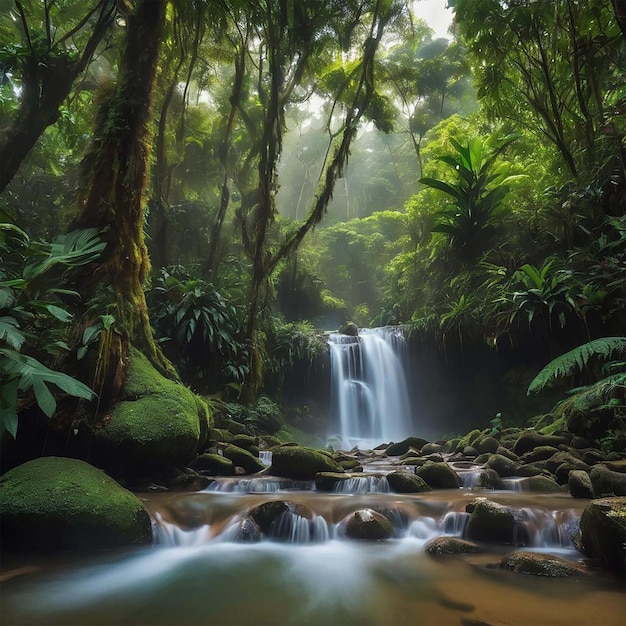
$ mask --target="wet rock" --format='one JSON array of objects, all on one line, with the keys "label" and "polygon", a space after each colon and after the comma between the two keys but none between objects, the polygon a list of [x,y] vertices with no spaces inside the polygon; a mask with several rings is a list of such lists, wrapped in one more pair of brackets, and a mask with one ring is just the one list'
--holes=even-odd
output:
[{"label": "wet rock", "polygon": [[536,476],[541,475],[545,470],[536,464],[528,464],[526,465],[522,465],[517,468],[516,475],[522,477]]},{"label": "wet rock", "polygon": [[488,436],[477,440],[474,445],[479,454],[488,453],[496,453],[497,450],[500,444],[494,437]]},{"label": "wet rock", "polygon": [[402,461],[403,459],[413,457],[422,458],[422,456],[419,449],[417,449],[411,446],[407,451],[407,452],[399,456]]},{"label": "wet rock", "polygon": [[423,457],[435,453],[440,453],[443,451],[443,447],[441,445],[434,443],[427,443],[421,448],[420,453]]},{"label": "wet rock", "polygon": [[291,534],[293,516],[310,520],[313,516],[311,511],[304,505],[287,501],[277,500],[265,502],[252,509],[249,513],[249,517],[253,520],[260,529],[264,536],[275,539],[289,539]]},{"label": "wet rock", "polygon": [[595,449],[585,450],[583,453],[582,460],[590,466],[606,460],[604,455],[599,452],[599,451]]},{"label": "wet rock", "polygon": [[414,474],[407,472],[401,472],[397,471],[389,473],[386,477],[390,487],[395,493],[415,493],[431,491],[431,487],[420,477]]},{"label": "wet rock", "polygon": [[602,463],[610,470],[616,472],[622,473],[626,473],[626,459],[621,459],[617,460],[609,460]]},{"label": "wet rock", "polygon": [[538,492],[542,492],[546,493],[562,491],[561,487],[554,479],[544,476],[537,475],[537,476],[526,477],[519,481],[522,491]]},{"label": "wet rock", "polygon": [[589,473],[594,492],[598,498],[605,495],[626,496],[626,474],[612,471],[604,465],[595,465]]},{"label": "wet rock", "polygon": [[462,450],[467,446],[472,446],[477,439],[483,435],[482,431],[477,429],[473,429],[473,430],[466,434],[459,442],[457,447],[457,451]]},{"label": "wet rock", "polygon": [[439,489],[458,488],[462,485],[459,476],[445,462],[439,463],[429,461],[420,467],[416,467],[415,474],[420,477],[433,489]]},{"label": "wet rock", "polygon": [[576,436],[572,439],[571,446],[576,449],[581,450],[592,447],[592,443],[584,437]]},{"label": "wet rock", "polygon": [[12,469],[0,477],[0,539],[4,549],[39,550],[97,550],[149,543],[152,535],[150,517],[138,498],[100,470],[80,460],[56,457],[45,457],[30,461]]},{"label": "wet rock", "polygon": [[481,471],[474,486],[488,489],[501,490],[505,490],[505,485],[498,473],[492,469],[488,468]]},{"label": "wet rock", "polygon": [[399,456],[405,454],[411,447],[418,451],[429,442],[427,440],[417,437],[409,437],[399,442],[390,444],[386,449],[387,456]]},{"label": "wet rock", "polygon": [[590,466],[570,453],[563,451],[559,451],[546,460],[546,467],[551,473],[555,473],[558,467],[564,463],[569,463],[572,467],[569,469],[578,469],[589,470]]},{"label": "wet rock", "polygon": [[393,527],[389,520],[383,515],[371,509],[362,509],[356,511],[342,520],[340,524],[340,530],[347,537],[353,539],[374,541],[387,539],[393,536]]},{"label": "wet rock", "polygon": [[462,449],[463,456],[468,457],[475,458],[479,456],[477,449],[472,446],[468,445]]},{"label": "wet rock", "polygon": [[444,446],[443,447],[443,451],[446,453],[452,453],[456,451],[460,438],[454,438],[445,442]]},{"label": "wet rock", "polygon": [[228,430],[220,428],[210,428],[209,439],[213,441],[227,443],[232,443],[232,441],[234,436]]},{"label": "wet rock", "polygon": [[297,446],[295,447],[281,447],[274,450],[272,457],[272,463],[268,473],[274,475],[287,477],[302,480],[313,480],[318,472],[330,472],[343,473],[344,470],[334,459],[318,450]]},{"label": "wet rock", "polygon": [[243,468],[246,473],[251,474],[256,473],[265,469],[264,465],[259,458],[244,449],[234,445],[229,445],[223,450],[224,457],[231,460],[235,466]]},{"label": "wet rock", "polygon": [[565,577],[587,575],[588,573],[586,569],[579,565],[552,555],[532,552],[514,552],[504,556],[501,560],[499,566],[500,568],[510,570],[518,573],[556,578]]},{"label": "wet rock", "polygon": [[194,492],[195,491],[201,491],[207,488],[214,480],[208,477],[200,475],[195,472],[192,471],[188,472],[180,472],[172,479],[168,482],[168,487],[173,490]]},{"label": "wet rock", "polygon": [[568,481],[568,486],[570,494],[575,498],[587,498],[591,499],[595,497],[593,487],[588,473],[583,470],[573,470],[569,472]]},{"label": "wet rock", "polygon": [[474,458],[474,463],[478,465],[481,465],[485,463],[491,458],[492,454],[493,453],[484,453]]},{"label": "wet rock", "polygon": [[244,449],[252,453],[253,455],[258,456],[259,448],[259,441],[258,437],[254,437],[249,435],[243,434],[237,434],[233,435],[231,443],[236,446]]},{"label": "wet rock", "polygon": [[520,463],[518,463],[500,454],[495,454],[490,457],[486,464],[486,467],[494,470],[498,473],[500,477],[508,477],[515,476]]},{"label": "wet rock", "polygon": [[252,543],[261,541],[263,537],[261,530],[255,521],[250,517],[246,517],[241,521],[236,535],[234,538],[236,542]]},{"label": "wet rock", "polygon": [[601,567],[624,574],[626,573],[626,497],[616,497],[596,500],[589,504],[583,512],[580,523],[580,532],[578,543],[586,555]]},{"label": "wet rock", "polygon": [[520,461],[526,464],[529,463],[533,463],[534,461],[547,460],[559,451],[556,447],[552,446],[538,446],[531,451],[524,454],[520,457]]},{"label": "wet rock", "polygon": [[569,475],[570,471],[576,470],[585,471],[576,466],[571,463],[566,462],[558,466],[554,473],[556,480],[559,485],[565,485],[568,483]]},{"label": "wet rock", "polygon": [[354,322],[350,321],[345,323],[336,331],[340,334],[346,335],[354,337],[358,337],[358,326]]},{"label": "wet rock", "polygon": [[361,465],[359,460],[355,459],[351,459],[349,460],[343,460],[339,461],[340,466],[347,471],[357,471],[357,468],[363,469]]},{"label": "wet rock", "polygon": [[235,469],[233,461],[218,454],[206,453],[199,456],[191,463],[190,467],[197,471],[216,476],[230,476],[235,475]]},{"label": "wet rock", "polygon": [[444,460],[442,455],[437,453],[430,453],[432,454],[428,454],[425,458],[425,460],[435,462],[443,462]]},{"label": "wet rock", "polygon": [[394,464],[397,465],[402,465],[402,466],[406,465],[419,466],[424,465],[427,461],[427,459],[423,457],[408,457]]},{"label": "wet rock", "polygon": [[516,462],[520,462],[520,457],[512,451],[509,449],[501,445],[496,451],[496,453]]},{"label": "wet rock", "polygon": [[483,550],[477,544],[457,537],[445,536],[441,536],[431,540],[425,545],[424,549],[426,553],[432,556],[451,555],[459,554],[478,553]]},{"label": "wet rock", "polygon": [[465,535],[468,539],[479,541],[501,543],[513,543],[515,538],[516,522],[516,517],[513,511],[505,506],[481,498],[467,504],[466,511],[471,514],[466,524]]},{"label": "wet rock", "polygon": [[516,442],[514,448],[515,453],[520,456],[534,449],[539,446],[550,446],[557,447],[561,444],[569,444],[569,438],[564,436],[545,435],[535,432],[526,432],[519,437]]},{"label": "wet rock", "polygon": [[350,475],[346,473],[328,472],[320,472],[315,475],[315,485],[318,490],[330,492],[332,491],[337,483],[349,479]]}]

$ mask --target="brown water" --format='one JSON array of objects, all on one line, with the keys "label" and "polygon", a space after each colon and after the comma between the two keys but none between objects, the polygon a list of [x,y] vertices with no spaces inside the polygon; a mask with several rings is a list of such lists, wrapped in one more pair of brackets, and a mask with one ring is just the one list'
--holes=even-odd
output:
[{"label": "brown water", "polygon": [[[478,493],[460,490],[411,495],[380,493],[345,495],[303,490],[281,492],[257,493],[204,492],[191,494],[139,494],[156,521],[160,544],[143,550],[112,552],[64,560],[20,557],[2,562],[0,622],[3,626],[24,624],[70,626],[107,625],[152,626],[238,626],[242,625],[321,626],[483,625],[500,626],[623,626],[626,621],[625,593],[621,582],[599,571],[571,579],[549,579],[513,573],[495,567],[501,555],[513,546],[486,546],[486,553],[433,559],[422,550],[427,540],[441,534],[461,534],[466,503]],[[525,509],[528,520],[527,547],[579,562],[582,558],[568,539],[586,503],[564,494],[546,495],[517,492],[481,492],[491,500]],[[268,541],[241,544],[232,540],[241,514],[267,499],[285,499],[307,505],[317,517],[315,541],[303,543]],[[352,511],[364,507],[395,509],[396,538],[385,542],[365,543],[342,539],[336,523]],[[294,541],[303,540],[296,525]]]}]

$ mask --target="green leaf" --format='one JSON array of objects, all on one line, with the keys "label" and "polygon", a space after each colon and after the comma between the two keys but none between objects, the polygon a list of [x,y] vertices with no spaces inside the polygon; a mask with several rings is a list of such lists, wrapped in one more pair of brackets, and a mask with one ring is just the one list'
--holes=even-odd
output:
[{"label": "green leaf", "polygon": [[18,424],[17,403],[17,392],[18,380],[11,380],[0,385],[0,437],[7,430],[14,439],[16,436]]},{"label": "green leaf", "polygon": [[18,351],[20,350],[25,341],[25,337],[21,331],[17,330],[19,327],[19,323],[14,317],[6,316],[2,316],[0,319],[0,341],[4,340],[10,347]]},{"label": "green leaf", "polygon": [[427,177],[419,179],[419,183],[433,188],[441,191],[453,197],[458,200],[462,200],[463,197],[458,188],[440,180]]},{"label": "green leaf", "polygon": [[67,311],[55,305],[47,304],[45,308],[51,315],[60,321],[66,323],[70,321],[73,316]]},{"label": "green leaf", "polygon": [[52,417],[56,409],[56,401],[45,383],[40,378],[33,378],[33,388],[38,406],[48,417]]}]

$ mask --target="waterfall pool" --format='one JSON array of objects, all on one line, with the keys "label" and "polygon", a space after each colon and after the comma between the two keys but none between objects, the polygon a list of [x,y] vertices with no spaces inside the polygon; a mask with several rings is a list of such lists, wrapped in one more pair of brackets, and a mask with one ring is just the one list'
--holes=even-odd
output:
[{"label": "waterfall pool", "polygon": [[[527,511],[528,535],[526,550],[545,552],[576,562],[583,558],[571,543],[571,534],[586,503],[564,494],[532,494],[527,492],[444,490],[406,496],[383,491],[370,481],[371,491],[357,489],[350,494],[317,492],[311,483],[249,478],[239,484],[229,478],[231,488],[193,493],[139,494],[153,517],[157,542],[151,548],[66,557],[17,555],[3,560],[0,590],[0,623],[10,625],[104,626],[109,625],[156,626],[212,625],[351,626],[446,626],[558,626],[623,625],[625,595],[620,581],[600,572],[568,579],[551,579],[510,572],[495,566],[503,554],[520,547],[483,544],[484,553],[433,558],[423,550],[428,540],[439,535],[463,535],[466,503],[477,495]],[[313,513],[311,519],[294,519],[288,540],[265,540],[253,543],[237,540],[238,524],[247,511],[265,501],[281,499],[304,505]],[[392,511],[394,538],[376,543],[343,538],[339,522],[349,513],[365,507]]]}]

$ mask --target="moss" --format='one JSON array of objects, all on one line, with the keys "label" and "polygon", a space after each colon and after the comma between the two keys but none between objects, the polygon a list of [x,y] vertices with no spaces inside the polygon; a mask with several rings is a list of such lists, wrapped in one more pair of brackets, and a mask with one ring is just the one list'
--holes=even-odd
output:
[{"label": "moss", "polygon": [[585,575],[587,572],[578,565],[564,560],[555,556],[538,553],[528,552],[516,552],[504,556],[501,561],[499,567],[503,569],[511,570],[520,573],[539,576],[552,577],[564,577]]},{"label": "moss", "polygon": [[341,527],[346,536],[352,539],[372,541],[377,541],[390,538],[393,534],[393,527],[390,521],[383,515],[371,509],[361,509],[353,513],[341,522]]},{"label": "moss", "polygon": [[461,485],[461,481],[455,471],[445,462],[437,462],[427,461],[423,466],[415,468],[415,474],[423,479],[429,487],[436,489],[458,489]]},{"label": "moss", "polygon": [[425,481],[420,476],[406,472],[400,472],[396,471],[388,474],[387,479],[392,490],[397,493],[416,493],[430,491],[432,490]]},{"label": "moss", "polygon": [[256,457],[248,451],[235,445],[229,445],[224,450],[224,456],[232,461],[235,465],[243,468],[248,473],[256,473],[265,469],[265,465]]},{"label": "moss", "polygon": [[180,384],[166,379],[155,370],[144,355],[133,349],[123,396],[124,400],[116,405],[104,421],[103,427],[96,432],[97,440],[103,449],[103,461],[106,465],[139,466],[163,466],[184,464],[191,459],[202,441],[207,438],[212,419],[207,405],[187,388]]},{"label": "moss", "polygon": [[304,480],[312,480],[318,472],[329,472],[344,473],[343,468],[335,461],[331,458],[317,450],[298,446],[284,446],[273,450],[272,463],[269,474]]},{"label": "moss", "polygon": [[[508,507],[500,505],[496,503],[484,500],[479,500],[473,504],[473,510],[471,510],[471,514],[466,527],[466,538],[481,541],[505,543],[512,543],[514,535],[515,523],[515,518],[513,513]],[[472,508],[471,502],[466,509]]]},{"label": "moss", "polygon": [[149,516],[138,498],[118,484],[103,472],[82,461],[56,457],[44,457],[26,463],[11,470],[0,478],[0,527],[3,547],[33,549],[98,549],[145,543],[151,541],[151,525]]},{"label": "moss", "polygon": [[447,536],[441,536],[433,539],[428,542],[423,551],[432,556],[453,555],[460,554],[477,553],[481,552],[481,548],[476,544],[457,537]]},{"label": "moss", "polygon": [[548,435],[552,435],[557,432],[567,430],[567,424],[566,419],[564,415],[563,415],[554,421],[544,426],[540,426],[539,431],[541,434]]}]

